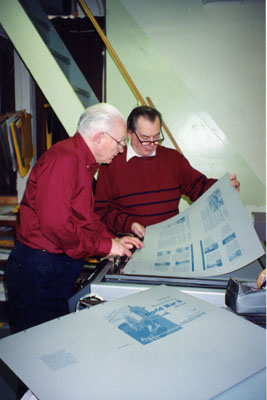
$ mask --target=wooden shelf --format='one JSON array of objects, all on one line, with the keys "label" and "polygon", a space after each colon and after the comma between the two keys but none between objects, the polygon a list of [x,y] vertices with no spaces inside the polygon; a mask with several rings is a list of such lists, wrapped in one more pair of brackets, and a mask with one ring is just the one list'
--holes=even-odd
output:
[{"label": "wooden shelf", "polygon": [[18,203],[18,201],[17,196],[12,196],[0,195],[0,207],[6,205],[16,206]]},{"label": "wooden shelf", "polygon": [[9,250],[13,248],[15,244],[16,231],[18,226],[18,220],[19,216],[18,212],[14,212],[17,206],[16,199],[15,197],[4,196],[5,198],[1,204],[1,200],[3,200],[3,196],[0,196],[0,253],[1,251],[0,258],[0,264],[5,263],[8,256]]}]

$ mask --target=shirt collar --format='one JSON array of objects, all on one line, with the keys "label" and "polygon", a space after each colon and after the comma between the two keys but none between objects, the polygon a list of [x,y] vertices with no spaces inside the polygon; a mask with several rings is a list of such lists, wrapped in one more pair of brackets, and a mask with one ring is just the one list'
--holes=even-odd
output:
[{"label": "shirt collar", "polygon": [[[144,156],[142,156],[136,153],[131,144],[130,143],[127,145],[126,162],[127,162],[132,158],[136,156],[140,158]],[[155,156],[156,154],[156,149],[150,156],[149,154],[149,158],[151,156]]]}]

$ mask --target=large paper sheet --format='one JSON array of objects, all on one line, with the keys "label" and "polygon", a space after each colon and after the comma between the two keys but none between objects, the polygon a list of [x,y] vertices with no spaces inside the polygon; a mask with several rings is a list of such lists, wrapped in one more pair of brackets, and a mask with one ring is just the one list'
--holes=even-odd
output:
[{"label": "large paper sheet", "polygon": [[128,274],[185,277],[197,277],[214,276],[229,273],[250,263],[264,254],[264,250],[248,215],[235,189],[230,186],[229,174],[226,175],[218,181],[192,205],[182,213],[161,223],[147,227],[144,242],[145,248],[136,251],[125,267],[123,273]]},{"label": "large paper sheet", "polygon": [[[209,399],[265,369],[265,330],[226,310],[222,309],[183,293],[177,287],[157,286],[151,289],[102,304],[58,319],[6,338],[0,341],[0,356],[7,364],[26,384],[40,400],[83,400],[94,399],[123,400],[127,399],[160,400],[200,400]],[[261,395],[254,398],[264,399],[265,384],[256,389]]]}]

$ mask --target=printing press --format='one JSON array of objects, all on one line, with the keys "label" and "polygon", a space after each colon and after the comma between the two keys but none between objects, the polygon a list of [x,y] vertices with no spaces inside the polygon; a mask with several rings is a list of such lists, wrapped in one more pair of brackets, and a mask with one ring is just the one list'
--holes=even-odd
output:
[{"label": "printing press", "polygon": [[[107,301],[148,289],[156,285],[162,285],[175,286],[185,293],[189,294],[219,307],[227,307],[225,300],[230,280],[234,279],[241,284],[253,283],[256,282],[258,277],[266,267],[266,254],[259,258],[248,265],[231,273],[201,278],[180,278],[176,276],[171,277],[169,276],[138,275],[123,273],[128,260],[118,257],[112,260],[105,260],[95,265],[94,271],[88,274],[78,290],[69,301],[69,306],[70,312],[75,311],[78,307],[88,306],[85,299],[98,297],[100,301]],[[263,326],[266,324],[266,292],[264,288],[259,293],[256,302],[256,308],[252,309],[251,303],[249,309],[243,310],[240,314],[253,322]],[[83,303],[78,304],[81,298]],[[136,257],[134,251],[132,257]]]},{"label": "printing press", "polygon": [[143,241],[144,248],[135,250],[130,259],[116,257],[112,261],[108,258],[97,264],[93,273],[80,291],[69,302],[70,311],[74,310],[79,299],[89,294],[94,294],[107,301],[144,290],[157,285],[175,286],[186,293],[220,307],[228,307],[238,314],[242,315],[260,323],[265,323],[266,305],[266,293],[265,286],[253,287],[262,271],[266,271],[265,250],[254,227],[235,190],[229,186],[228,173],[218,181],[192,205],[181,213],[160,223],[146,227],[146,233]]}]

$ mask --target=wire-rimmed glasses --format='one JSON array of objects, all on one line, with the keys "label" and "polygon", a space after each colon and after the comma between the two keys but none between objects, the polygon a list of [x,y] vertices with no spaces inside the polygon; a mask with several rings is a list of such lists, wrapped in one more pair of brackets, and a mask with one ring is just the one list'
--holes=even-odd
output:
[{"label": "wire-rimmed glasses", "polygon": [[117,139],[112,136],[112,135],[105,131],[103,133],[107,135],[115,141],[118,145],[119,146],[123,148],[126,146],[126,139],[117,140]]}]

